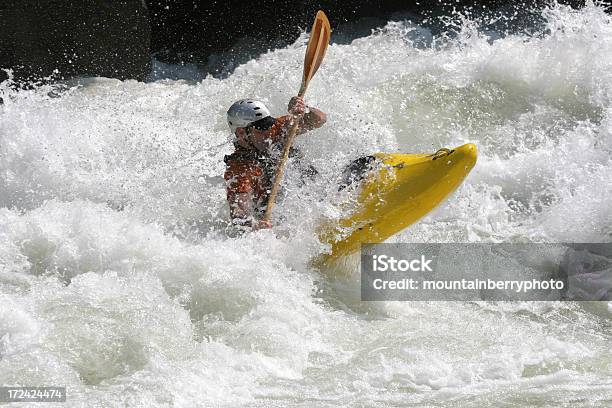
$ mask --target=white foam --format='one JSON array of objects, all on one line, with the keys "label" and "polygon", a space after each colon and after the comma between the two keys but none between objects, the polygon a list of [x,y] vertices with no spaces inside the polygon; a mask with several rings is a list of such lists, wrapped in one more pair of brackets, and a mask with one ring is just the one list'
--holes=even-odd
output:
[{"label": "white foam", "polygon": [[299,85],[305,40],[247,62],[224,80],[208,77],[196,83],[166,80],[149,83],[93,78],[60,92],[47,86],[15,93],[6,83],[0,86],[0,252],[0,384],[68,384],[71,404],[154,406],[235,405],[432,405],[441,401],[487,405],[494,401],[545,403],[533,390],[539,386],[554,402],[576,400],[595,388],[594,406],[610,398],[609,309],[575,304],[515,305],[452,303],[385,303],[370,306],[359,302],[358,273],[350,261],[339,274],[326,276],[308,266],[308,260],[321,249],[313,232],[321,215],[338,215],[336,181],[344,165],[360,155],[381,151],[431,152],[440,147],[475,142],[481,152],[477,166],[453,197],[421,222],[393,238],[397,241],[610,241],[612,179],[612,24],[601,8],[591,5],[578,12],[558,5],[544,13],[550,32],[540,35],[517,34],[491,41],[467,20],[456,39],[432,41],[434,47],[413,46],[413,24],[397,22],[349,44],[333,44],[308,91],[307,102],[328,112],[328,124],[298,140],[308,162],[319,168],[321,179],[299,189],[295,168],[287,173],[287,196],[275,213],[278,237],[267,231],[236,239],[227,235],[223,155],[230,152],[224,111],[235,100],[248,95],[260,98],[279,115]]}]

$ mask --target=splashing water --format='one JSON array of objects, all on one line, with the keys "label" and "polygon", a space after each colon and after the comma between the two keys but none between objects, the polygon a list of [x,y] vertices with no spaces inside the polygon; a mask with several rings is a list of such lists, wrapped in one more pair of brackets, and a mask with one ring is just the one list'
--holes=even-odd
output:
[{"label": "splashing water", "polygon": [[280,115],[299,84],[305,39],[241,65],[226,79],[207,78],[199,82],[159,80],[150,84],[90,77],[64,88],[45,86],[15,93],[6,82],[0,86],[0,247],[0,384],[67,385],[69,406],[93,405],[164,406],[408,406],[412,405],[489,406],[604,405],[612,399],[611,308],[605,303],[383,303],[372,306],[359,303],[358,274],[352,269],[339,283],[307,262],[322,249],[313,232],[320,217],[338,215],[333,205],[334,185],[344,165],[360,155],[381,151],[431,152],[440,147],[472,142],[480,147],[479,163],[461,188],[446,203],[416,225],[392,239],[399,242],[549,241],[606,242],[612,241],[612,23],[601,7],[590,5],[579,11],[557,6],[541,13],[546,25],[540,33],[487,38],[474,22],[465,21],[455,37],[416,46],[413,34],[427,31],[402,20],[347,44],[331,44],[324,63],[309,89],[308,103],[328,112],[328,124],[298,140],[306,159],[320,171],[320,179],[300,189],[296,171],[288,170],[286,199],[276,207],[277,236],[268,230],[237,238],[228,236],[222,158],[231,151],[224,111],[237,98],[257,96]]}]

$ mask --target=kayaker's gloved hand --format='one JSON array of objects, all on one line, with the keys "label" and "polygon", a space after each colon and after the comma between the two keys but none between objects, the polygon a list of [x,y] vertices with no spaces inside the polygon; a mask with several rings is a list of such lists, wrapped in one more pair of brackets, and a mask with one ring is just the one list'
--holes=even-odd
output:
[{"label": "kayaker's gloved hand", "polygon": [[293,96],[289,102],[288,107],[288,112],[292,114],[293,115],[303,115],[306,111],[306,105],[303,98],[298,96]]},{"label": "kayaker's gloved hand", "polygon": [[270,229],[272,228],[272,224],[270,221],[260,220],[256,222],[255,222],[252,228],[254,230],[266,229]]},{"label": "kayaker's gloved hand", "polygon": [[236,218],[232,219],[232,223],[240,232],[245,233],[251,231],[255,231],[263,229],[271,229],[273,224],[269,221],[260,220],[256,220],[249,216],[245,218]]}]

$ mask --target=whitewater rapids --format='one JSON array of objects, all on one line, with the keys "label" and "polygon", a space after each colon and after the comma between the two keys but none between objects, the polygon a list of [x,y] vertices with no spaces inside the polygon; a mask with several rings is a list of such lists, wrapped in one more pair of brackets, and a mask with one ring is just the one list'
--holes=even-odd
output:
[{"label": "whitewater rapids", "polygon": [[439,39],[405,21],[390,21],[383,29],[347,44],[333,43],[307,94],[307,103],[328,112],[328,124],[298,140],[307,161],[320,171],[319,179],[302,188],[289,168],[286,199],[276,209],[278,229],[235,238],[228,230],[222,158],[231,151],[224,111],[235,99],[260,97],[276,114],[282,114],[300,82],[305,36],[288,48],[271,51],[240,66],[226,79],[207,77],[199,81],[160,80],[147,83],[96,78],[84,79],[62,87],[46,85],[15,93],[7,81],[0,86],[0,246],[0,385],[66,385],[68,406],[259,406],[263,407],[388,406],[602,406],[612,403],[612,305],[605,303],[515,303],[397,302],[360,304],[357,271],[349,264],[341,274],[309,268],[309,259],[324,249],[313,232],[320,218],[339,216],[334,187],[342,168],[357,156],[379,152],[428,152],[469,142],[479,146],[479,162],[464,184],[443,206],[392,240],[396,242],[612,242],[612,22],[600,7],[591,5],[577,12],[560,6],[542,12],[542,30],[491,38],[473,22],[465,21],[457,35]]}]

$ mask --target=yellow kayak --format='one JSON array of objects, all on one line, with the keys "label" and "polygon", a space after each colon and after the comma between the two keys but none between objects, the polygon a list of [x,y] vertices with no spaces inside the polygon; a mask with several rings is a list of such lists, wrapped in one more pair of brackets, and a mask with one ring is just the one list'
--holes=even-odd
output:
[{"label": "yellow kayak", "polygon": [[331,246],[331,251],[320,256],[314,263],[324,264],[337,258],[358,251],[362,243],[380,243],[414,223],[434,209],[451,193],[460,185],[476,163],[477,149],[474,144],[467,144],[453,149],[441,149],[433,154],[389,154],[381,153],[371,156],[372,160],[365,161],[370,170],[361,182],[357,200],[358,205],[352,213],[344,219],[328,223],[319,229],[318,233],[320,241]]}]

